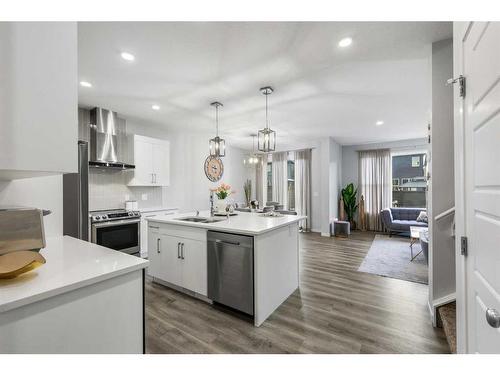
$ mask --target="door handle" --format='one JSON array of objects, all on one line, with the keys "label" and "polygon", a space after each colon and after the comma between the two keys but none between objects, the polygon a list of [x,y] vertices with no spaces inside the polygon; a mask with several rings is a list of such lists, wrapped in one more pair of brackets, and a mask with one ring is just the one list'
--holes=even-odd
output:
[{"label": "door handle", "polygon": [[492,308],[488,308],[486,311],[486,319],[489,325],[494,328],[500,328],[500,314],[497,310]]},{"label": "door handle", "polygon": [[181,259],[185,260],[183,259],[185,259],[184,256],[184,243],[181,243]]},{"label": "door handle", "polygon": [[178,242],[177,247],[177,258],[179,259],[181,258],[180,253],[180,244],[181,246],[180,242]]},{"label": "door handle", "polygon": [[160,248],[160,243],[161,239],[159,238],[157,238],[157,253],[161,253]]}]

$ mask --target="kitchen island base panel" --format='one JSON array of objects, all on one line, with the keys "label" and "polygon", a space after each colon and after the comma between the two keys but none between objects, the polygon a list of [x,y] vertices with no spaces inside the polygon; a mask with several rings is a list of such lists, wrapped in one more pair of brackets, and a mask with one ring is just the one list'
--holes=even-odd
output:
[{"label": "kitchen island base panel", "polygon": [[32,303],[5,312],[0,315],[0,353],[38,353],[45,354],[56,353],[60,354],[73,353],[143,353],[144,334],[143,329],[143,269],[135,271]]},{"label": "kitchen island base panel", "polygon": [[211,300],[206,296],[192,291],[182,287],[168,282],[155,277],[151,277],[152,282],[164,286],[195,298],[207,303],[211,304],[214,302]]},{"label": "kitchen island base panel", "polygon": [[289,225],[263,234],[255,237],[254,242],[254,282],[255,288],[254,325],[258,327],[299,287],[299,246],[298,227],[297,222]]}]

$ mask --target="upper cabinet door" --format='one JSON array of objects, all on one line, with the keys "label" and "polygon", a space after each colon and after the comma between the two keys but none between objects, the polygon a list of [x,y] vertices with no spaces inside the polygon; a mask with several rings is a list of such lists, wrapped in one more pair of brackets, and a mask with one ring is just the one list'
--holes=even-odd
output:
[{"label": "upper cabinet door", "polygon": [[136,140],[134,146],[135,179],[138,184],[147,185],[152,185],[154,181],[153,172],[153,161],[152,144],[148,142],[141,140]]},{"label": "upper cabinet door", "polygon": [[153,157],[153,167],[154,181],[156,185],[161,186],[169,186],[169,142],[161,141],[152,145]]},{"label": "upper cabinet door", "polygon": [[0,180],[4,180],[78,172],[78,113],[77,26],[75,22],[1,22],[0,28]]},{"label": "upper cabinet door", "polygon": [[169,186],[169,141],[135,135],[134,134],[132,143],[134,159],[135,169],[133,173],[133,177],[128,185],[131,186]]}]

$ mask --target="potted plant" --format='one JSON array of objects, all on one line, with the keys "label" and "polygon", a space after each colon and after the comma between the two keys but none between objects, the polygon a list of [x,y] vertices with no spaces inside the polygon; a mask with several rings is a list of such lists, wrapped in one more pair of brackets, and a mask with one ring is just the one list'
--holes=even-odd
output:
[{"label": "potted plant", "polygon": [[216,211],[219,213],[226,213],[227,202],[227,198],[232,194],[233,194],[237,193],[233,190],[231,190],[231,186],[223,183],[216,188],[210,189],[217,197],[216,207]]},{"label": "potted plant", "polygon": [[249,179],[247,179],[244,184],[244,191],[247,207],[250,207],[251,195],[252,186],[251,185],[251,180]]},{"label": "potted plant", "polygon": [[355,213],[358,207],[358,205],[356,202],[357,188],[356,190],[352,182],[345,187],[345,188],[341,190],[342,199],[343,199],[344,208],[347,218],[350,223],[352,229],[355,229],[356,223],[354,220]]}]

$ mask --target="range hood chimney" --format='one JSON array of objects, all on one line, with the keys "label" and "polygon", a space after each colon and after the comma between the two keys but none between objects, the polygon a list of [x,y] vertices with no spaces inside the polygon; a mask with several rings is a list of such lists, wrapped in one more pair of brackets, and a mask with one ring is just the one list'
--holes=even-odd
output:
[{"label": "range hood chimney", "polygon": [[90,111],[90,144],[89,167],[116,169],[122,170],[135,168],[135,166],[124,162],[124,158],[125,154],[123,149],[126,147],[126,137],[125,122],[119,119],[116,112],[101,108],[95,108]]}]

